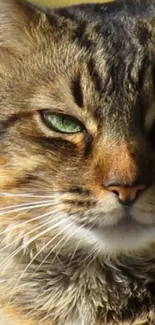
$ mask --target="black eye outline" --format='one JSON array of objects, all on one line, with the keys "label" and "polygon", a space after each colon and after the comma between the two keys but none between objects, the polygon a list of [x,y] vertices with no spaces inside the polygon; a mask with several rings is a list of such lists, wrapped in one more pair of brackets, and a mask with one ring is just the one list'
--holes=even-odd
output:
[{"label": "black eye outline", "polygon": [[[85,129],[86,131],[85,127],[82,122],[81,122],[76,118],[71,115],[62,113],[57,113],[52,111],[46,110],[42,111],[40,113],[42,120],[47,127],[51,130],[55,131],[55,132],[64,134],[69,135],[74,135],[80,133],[82,133]],[[52,125],[48,118],[48,115],[51,115],[59,117],[63,117],[80,126],[81,128],[82,129],[76,132],[69,132],[63,131],[59,129]]]}]

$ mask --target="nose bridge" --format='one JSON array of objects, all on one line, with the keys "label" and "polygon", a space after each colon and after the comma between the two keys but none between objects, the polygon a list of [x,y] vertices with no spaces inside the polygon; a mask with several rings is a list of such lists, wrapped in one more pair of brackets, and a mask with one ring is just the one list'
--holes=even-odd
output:
[{"label": "nose bridge", "polygon": [[141,144],[139,141],[125,141],[123,138],[122,140],[109,142],[105,143],[104,144],[101,151],[101,145],[98,150],[98,154],[96,154],[96,159],[98,155],[97,164],[100,171],[100,177],[102,177],[102,182],[105,187],[110,186],[127,186],[127,187],[139,185],[143,185],[150,182],[150,178],[151,172],[149,165],[150,164],[148,152],[146,151],[146,147],[144,143]]},{"label": "nose bridge", "polygon": [[129,145],[126,143],[120,143],[120,144],[116,146],[111,148],[111,152],[108,153],[107,161],[108,163],[107,170],[104,176],[104,183],[109,182],[107,183],[116,184],[121,184],[129,186],[136,182],[135,181],[138,175],[138,154],[136,154],[136,149],[130,148],[129,150]]}]

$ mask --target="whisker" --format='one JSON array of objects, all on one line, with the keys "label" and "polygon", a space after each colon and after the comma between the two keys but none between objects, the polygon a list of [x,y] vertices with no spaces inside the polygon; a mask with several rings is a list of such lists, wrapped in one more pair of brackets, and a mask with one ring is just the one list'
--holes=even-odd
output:
[{"label": "whisker", "polygon": [[[23,276],[26,272],[33,262],[40,254],[47,246],[51,244],[53,240],[54,240],[62,233],[72,225],[70,224],[69,224],[63,229],[64,230],[60,232],[45,244],[39,251],[40,252],[37,252],[28,264],[20,276],[15,286],[13,287],[12,292],[16,289],[19,283]],[[9,301],[10,302],[13,293],[12,293],[10,298]]]},{"label": "whisker", "polygon": [[[83,238],[81,238],[77,244],[74,250],[72,255],[71,256],[69,264],[70,267],[71,262],[75,256],[76,253],[79,247],[83,240]],[[83,226],[79,227],[82,228],[82,227]]]},{"label": "whisker", "polygon": [[[50,244],[66,230],[74,223],[72,221],[72,223],[68,225],[61,231],[52,238],[49,243]],[[37,272],[40,267],[46,260],[53,251],[53,247],[52,249],[44,259],[39,265],[35,271],[35,273],[33,275]],[[54,245],[54,249],[59,245],[64,238],[64,236],[56,245],[55,247]],[[42,249],[38,252],[37,256],[33,257],[35,258],[41,253]],[[30,264],[29,262],[30,266],[34,260],[34,258]],[[44,248],[46,248],[45,245]]]},{"label": "whisker", "polygon": [[[8,217],[3,217],[8,214],[7,213],[7,212],[3,214],[2,215],[2,220],[0,215],[0,222],[2,226],[3,222],[5,225],[7,220],[8,223]],[[11,221],[14,221],[19,220],[19,218],[22,214],[22,212],[18,211],[21,213],[17,213],[15,216],[11,217]],[[26,207],[28,208],[23,211],[25,212],[30,212],[31,210],[31,205],[30,207]],[[53,204],[51,204],[51,207],[57,207],[57,203]],[[53,212],[51,213],[58,212],[58,210],[56,209],[51,211]],[[20,218],[20,221],[23,219],[25,219],[25,217],[21,217],[23,218]],[[36,218],[32,218],[32,219],[29,220],[31,221],[36,220],[34,219]],[[36,208],[38,207],[36,206],[35,206]],[[12,212],[14,212],[13,210]]]},{"label": "whisker", "polygon": [[[63,246],[62,245],[61,247],[57,253],[56,254],[57,257],[60,253],[62,248],[62,247],[76,234],[77,230],[76,228],[75,231],[70,235],[72,236],[68,236],[68,233],[63,239],[67,237],[67,239],[64,243],[63,241]],[[83,228],[82,224],[78,229],[79,229]],[[56,248],[55,246],[54,250]],[[81,238],[80,241],[81,243]],[[78,245],[79,247],[79,242]],[[60,245],[60,242],[59,243]]]},{"label": "whisker", "polygon": [[[86,237],[88,232],[92,229],[95,223],[88,229],[85,229],[86,234],[84,235],[86,236],[82,236],[80,240],[78,242],[77,246],[76,246],[74,251],[72,255],[71,256],[70,261],[68,267],[70,266],[71,262],[73,259],[80,245],[87,237]],[[78,230],[83,229],[86,223],[85,223],[79,227],[78,226]],[[75,233],[76,235],[76,229],[75,232],[71,235],[69,241],[74,235]],[[66,241],[65,241],[64,245],[65,245],[68,240]],[[59,249],[59,252],[56,254],[58,255],[60,251]],[[92,254],[91,252],[90,256]]]},{"label": "whisker", "polygon": [[25,203],[14,205],[7,206],[0,208],[0,212],[3,211],[13,208],[25,207],[29,206],[27,207],[40,204],[45,203],[53,203],[53,201],[51,200],[44,200],[42,201],[37,201]]},{"label": "whisker", "polygon": [[51,214],[52,213],[53,215],[54,211],[51,212],[50,210],[49,212],[47,212],[43,214],[28,220],[24,221],[25,222],[20,222],[19,224],[12,227],[5,229],[2,233],[1,231],[0,236],[6,233],[21,227],[22,226],[32,222],[43,218]]},{"label": "whisker", "polygon": [[31,193],[24,194],[18,193],[1,192],[0,192],[0,197],[28,197],[43,198],[51,198],[52,200],[52,195],[47,195],[49,196],[45,195],[35,195]]},{"label": "whisker", "polygon": [[[68,234],[64,236],[63,237],[56,245],[57,246],[53,246],[55,247],[50,250],[50,251],[39,265],[33,274],[34,277],[35,274],[45,262],[47,259],[52,253],[59,245],[64,239],[64,238],[68,237]],[[52,241],[56,239],[56,238],[71,226],[74,222],[72,222],[69,226],[69,227],[66,227],[53,238]],[[61,248],[62,250],[62,247]],[[53,263],[53,260],[52,261]]]},{"label": "whisker", "polygon": [[[63,235],[63,238],[55,245],[57,246],[54,246],[46,256],[42,262],[40,264],[35,271],[36,272],[32,275],[34,276],[35,274],[45,262],[47,259],[52,253],[60,244],[63,240],[64,241],[64,240],[67,236],[67,239],[64,243],[63,241],[63,244],[59,250],[56,254],[53,260],[52,259],[52,263],[56,257],[60,252],[62,248],[74,235],[75,233],[76,235],[77,229],[75,229],[75,230],[70,237],[67,233],[64,237]],[[79,229],[83,228],[83,226],[82,224],[79,228]],[[80,242],[83,242],[81,241],[85,239],[81,239]],[[71,225],[75,223],[73,222],[72,222]],[[79,247],[79,244],[78,245]]]},{"label": "whisker", "polygon": [[[6,267],[9,261],[13,258],[21,251],[24,249],[24,245],[22,245],[19,247],[14,251],[13,252],[13,253],[9,255],[9,256],[4,262],[6,263],[3,265],[3,269],[2,270]],[[22,235],[20,238],[16,238],[13,242],[7,245],[0,250],[0,252],[4,251],[5,249],[11,246],[15,243],[22,239],[23,237]],[[43,227],[45,225],[41,225],[36,228],[27,233],[27,235],[29,235],[34,232]],[[26,246],[27,246],[33,242],[33,241],[37,239],[37,235],[36,237],[34,237],[29,241],[28,241]]]},{"label": "whisker", "polygon": [[[0,213],[0,216],[2,216],[6,214],[14,212],[18,212],[22,211],[27,210],[27,207],[22,207],[24,208],[19,208],[11,210],[10,210]],[[36,205],[29,207],[32,209],[44,207],[51,206],[51,203],[45,203],[47,204],[42,204]]]},{"label": "whisker", "polygon": [[[76,253],[80,245],[86,238],[86,234],[87,235],[86,233],[84,237],[81,237],[81,238],[76,247],[72,255],[71,256],[69,266]],[[90,228],[89,229],[85,228],[85,232],[88,233],[89,233],[89,232],[93,227],[95,224],[96,223],[92,224]],[[81,225],[78,229],[84,228],[86,224],[85,222],[83,225]]]},{"label": "whisker", "polygon": [[[41,228],[49,223],[49,225],[52,221],[53,222],[59,218],[58,216],[53,219],[47,222],[40,225],[34,229],[30,231],[27,234],[26,232],[26,236],[27,236]],[[4,251],[7,248],[11,246],[15,243],[22,239],[23,238],[23,234],[20,238],[17,238],[12,242],[1,249],[0,252]],[[38,239],[37,235],[36,237],[33,237],[29,242],[28,240],[27,245],[31,244],[34,240]],[[19,248],[19,251],[23,249],[24,248],[22,244],[22,247]],[[48,212],[48,213],[43,216],[47,215],[46,216],[51,214],[51,212]],[[54,229],[57,225],[58,224],[54,225],[52,229]],[[51,228],[47,230],[48,231],[52,230],[51,229]],[[44,233],[43,231],[40,235],[44,234]],[[61,216],[60,217],[61,219]]]},{"label": "whisker", "polygon": [[[92,258],[87,265],[88,267],[91,263],[92,264],[96,257],[95,252],[97,252],[97,256],[101,250],[102,249],[98,249],[100,248],[95,246],[95,248],[91,250],[90,254],[88,255],[85,261],[87,261],[92,255]],[[90,228],[87,230],[89,231],[94,227],[95,223],[95,221]]]},{"label": "whisker", "polygon": [[[86,262],[92,255],[92,259],[90,259],[89,264],[88,262],[87,267],[92,264],[94,260],[95,260],[97,255],[100,253],[101,249],[97,249],[99,248],[97,246],[95,249],[91,251],[91,252],[87,257],[85,261]],[[94,254],[97,253],[96,255]]]}]

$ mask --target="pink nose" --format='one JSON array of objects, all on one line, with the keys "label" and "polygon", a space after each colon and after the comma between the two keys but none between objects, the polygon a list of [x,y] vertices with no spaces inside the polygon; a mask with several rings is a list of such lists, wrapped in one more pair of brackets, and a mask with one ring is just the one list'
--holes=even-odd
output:
[{"label": "pink nose", "polygon": [[106,188],[107,190],[112,192],[116,194],[117,195],[120,202],[124,205],[128,205],[133,203],[136,199],[139,193],[145,189],[147,187],[143,185],[131,186],[132,187],[123,186],[119,186],[115,185],[117,186],[110,186]]}]

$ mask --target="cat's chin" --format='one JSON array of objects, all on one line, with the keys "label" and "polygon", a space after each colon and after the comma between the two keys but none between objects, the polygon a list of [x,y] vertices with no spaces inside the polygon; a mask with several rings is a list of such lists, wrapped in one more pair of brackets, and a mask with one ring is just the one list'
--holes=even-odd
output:
[{"label": "cat's chin", "polygon": [[[123,218],[116,224],[101,227],[97,226],[93,226],[93,227],[80,230],[80,231],[85,232],[85,238],[87,238],[87,242],[88,246],[93,246],[94,250],[100,254],[107,254],[111,255],[118,254],[134,252],[137,253],[149,248],[152,244],[155,248],[155,223],[148,223],[138,219],[141,218],[129,216],[128,218]],[[84,236],[84,233],[80,235]]]}]

